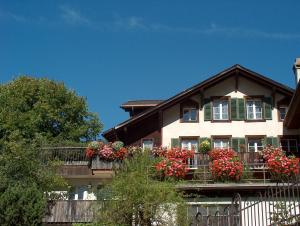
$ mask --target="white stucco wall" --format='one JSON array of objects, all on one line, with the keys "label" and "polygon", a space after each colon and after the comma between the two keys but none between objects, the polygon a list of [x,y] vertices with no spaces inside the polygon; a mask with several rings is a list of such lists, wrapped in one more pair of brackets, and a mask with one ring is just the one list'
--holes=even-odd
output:
[{"label": "white stucco wall", "polygon": [[[232,135],[232,137],[243,137],[247,135],[263,135],[275,137],[279,135],[283,135],[283,122],[278,121],[278,113],[277,106],[274,107],[272,111],[272,120],[267,120],[264,122],[247,122],[243,121],[221,122],[217,122],[213,123],[209,121],[204,121],[204,113],[203,109],[199,109],[199,123],[180,123],[180,105],[178,104],[164,111],[163,116],[162,141],[162,146],[170,146],[171,138],[177,138],[181,136],[193,136],[208,137],[216,135]],[[203,92],[206,99],[212,96],[228,96],[238,98],[242,98],[245,96],[258,95],[271,96],[272,91],[269,89],[255,83],[244,78],[239,78],[239,88],[237,92],[235,92],[235,83],[234,78],[230,78]],[[275,98],[275,103],[284,97],[280,94],[276,93]],[[287,134],[299,134],[297,130],[290,130],[284,133]],[[200,104],[200,99],[197,95],[192,98]]]}]

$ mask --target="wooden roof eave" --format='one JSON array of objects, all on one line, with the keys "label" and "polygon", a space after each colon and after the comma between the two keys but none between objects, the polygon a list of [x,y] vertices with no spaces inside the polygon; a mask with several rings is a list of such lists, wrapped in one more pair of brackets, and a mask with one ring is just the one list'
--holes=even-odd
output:
[{"label": "wooden roof eave", "polygon": [[[114,127],[116,131],[121,128],[131,123],[135,123],[141,120],[146,119],[144,118],[155,114],[159,110],[164,110],[169,107],[181,101],[194,95],[198,92],[207,88],[218,82],[223,80],[229,77],[234,73],[239,72],[243,72],[246,77],[256,82],[258,82],[271,88],[275,87],[277,92],[280,92],[284,94],[292,97],[294,90],[291,88],[275,81],[257,73],[252,71],[237,64],[201,82],[190,88],[185,90],[174,96],[151,108],[146,110],[135,116],[121,123]],[[106,138],[106,134],[111,130],[107,130],[109,131],[104,131],[102,135]]]},{"label": "wooden roof eave", "polygon": [[285,117],[284,122],[284,126],[285,126],[289,129],[296,129],[300,128],[299,116],[300,112],[300,81],[297,86],[296,90],[289,105],[288,111]]}]

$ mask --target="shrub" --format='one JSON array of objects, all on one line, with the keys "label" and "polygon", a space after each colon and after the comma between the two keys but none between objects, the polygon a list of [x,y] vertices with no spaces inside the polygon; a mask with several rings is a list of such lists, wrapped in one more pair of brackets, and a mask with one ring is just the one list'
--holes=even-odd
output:
[{"label": "shrub", "polygon": [[183,161],[181,162],[186,162],[187,159],[195,157],[194,156],[194,151],[192,150],[184,150],[184,149],[182,150],[178,148],[171,148],[171,149],[167,151],[165,155],[167,157],[165,158],[172,159],[177,159]]},{"label": "shrub", "polygon": [[281,151],[283,150],[279,148],[275,148],[269,145],[265,147],[262,152],[262,155],[265,161],[268,161],[269,159],[277,156],[280,157],[285,155],[284,151]]}]

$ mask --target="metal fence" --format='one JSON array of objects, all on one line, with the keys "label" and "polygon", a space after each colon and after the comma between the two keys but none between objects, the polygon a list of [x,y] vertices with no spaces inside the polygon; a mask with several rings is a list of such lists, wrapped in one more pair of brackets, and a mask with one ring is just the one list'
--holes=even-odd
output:
[{"label": "metal fence", "polygon": [[257,195],[245,198],[239,194],[235,194],[231,203],[227,205],[216,203],[209,208],[208,203],[202,203],[190,204],[190,210],[188,214],[191,220],[191,226],[267,226],[296,225],[300,225],[300,181],[298,177],[293,181],[278,183],[274,186],[270,186],[262,192],[257,193]]}]

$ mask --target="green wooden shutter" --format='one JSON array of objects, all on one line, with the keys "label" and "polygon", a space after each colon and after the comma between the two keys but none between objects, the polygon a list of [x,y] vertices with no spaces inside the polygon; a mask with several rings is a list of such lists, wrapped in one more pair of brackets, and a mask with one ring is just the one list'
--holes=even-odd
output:
[{"label": "green wooden shutter", "polygon": [[242,149],[241,146],[244,145],[245,145],[245,138],[241,137],[243,138],[239,138],[235,137],[231,139],[232,147],[231,145],[232,149],[233,149],[237,152],[245,151],[245,149]]},{"label": "green wooden shutter", "polygon": [[212,107],[211,100],[209,99],[204,99],[204,121],[210,121],[212,118]]},{"label": "green wooden shutter", "polygon": [[270,97],[265,97],[264,100],[264,119],[271,120],[272,120],[272,98]]},{"label": "green wooden shutter", "polygon": [[231,120],[237,120],[238,118],[238,109],[237,102],[237,98],[232,98],[231,101]]},{"label": "green wooden shutter", "polygon": [[238,105],[237,103],[238,107],[238,115],[237,113],[238,117],[238,120],[244,120],[245,118],[245,102],[243,98],[239,98],[238,100],[237,98]]},{"label": "green wooden shutter", "polygon": [[278,138],[276,137],[267,137],[266,140],[266,145],[272,145],[274,147],[278,147]]},{"label": "green wooden shutter", "polygon": [[239,138],[232,138],[231,140],[232,146],[231,146],[233,150],[235,150],[237,153],[239,150]]},{"label": "green wooden shutter", "polygon": [[179,147],[179,139],[177,138],[171,138],[171,146],[172,148]]}]

